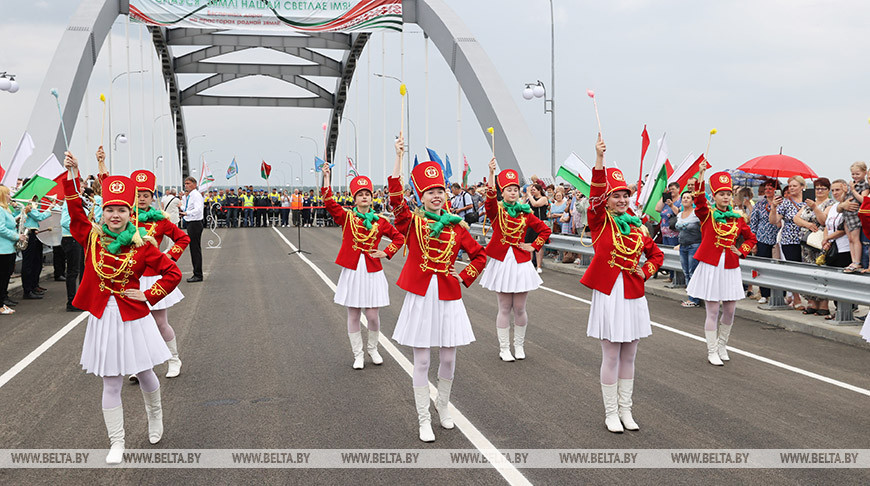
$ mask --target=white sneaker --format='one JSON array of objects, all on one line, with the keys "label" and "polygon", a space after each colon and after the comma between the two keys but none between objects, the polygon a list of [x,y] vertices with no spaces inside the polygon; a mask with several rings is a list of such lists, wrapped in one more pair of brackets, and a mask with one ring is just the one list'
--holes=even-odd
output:
[{"label": "white sneaker", "polygon": [[537,273],[540,274],[542,274],[542,268],[540,267],[537,268]]},{"label": "white sneaker", "polygon": [[768,303],[768,299],[765,297],[761,297],[758,301],[759,304],[766,304]]}]

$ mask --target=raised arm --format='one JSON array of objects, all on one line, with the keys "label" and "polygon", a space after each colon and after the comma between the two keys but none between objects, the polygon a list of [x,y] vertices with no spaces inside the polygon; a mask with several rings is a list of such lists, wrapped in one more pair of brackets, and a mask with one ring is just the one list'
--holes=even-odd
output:
[{"label": "raised arm", "polygon": [[321,189],[321,196],[323,197],[324,205],[338,226],[342,226],[345,224],[347,216],[347,211],[335,201],[333,195],[330,184],[331,182],[331,171],[328,165],[324,164],[322,169],[323,175],[323,186]]},{"label": "raised arm", "polygon": [[396,156],[392,177],[396,179],[400,179],[402,174],[402,165],[404,154],[404,139],[401,131],[395,142]]},{"label": "raised arm", "polygon": [[396,160],[393,175],[388,178],[388,194],[390,206],[395,217],[394,226],[407,238],[411,223],[413,219],[411,211],[404,199],[404,193],[401,180],[401,169],[402,159],[404,155],[404,140],[400,132],[400,135],[395,142]]},{"label": "raised arm", "polygon": [[595,166],[592,173],[592,180],[590,184],[589,206],[587,210],[587,222],[588,226],[593,233],[597,233],[603,226],[606,218],[606,198],[605,198],[607,182],[606,171],[604,164],[604,154],[606,150],[606,146],[600,134],[599,134],[596,144],[596,159]]},{"label": "raised arm", "polygon": [[92,229],[92,224],[84,210],[76,184],[78,171],[77,159],[69,152],[65,153],[64,165],[67,169],[68,173],[68,177],[64,181],[64,192],[70,219],[70,233],[79,244],[86,248],[88,241],[88,237]]}]

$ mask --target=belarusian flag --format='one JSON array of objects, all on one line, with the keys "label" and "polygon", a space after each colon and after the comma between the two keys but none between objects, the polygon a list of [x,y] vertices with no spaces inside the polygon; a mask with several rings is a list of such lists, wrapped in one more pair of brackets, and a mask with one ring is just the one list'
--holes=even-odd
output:
[{"label": "belarusian flag", "polygon": [[[679,184],[681,192],[685,189],[689,179],[698,175],[701,163],[705,160],[704,154],[703,154],[695,159],[693,153],[690,153],[686,158],[669,178],[668,183],[675,182]],[[707,162],[708,168],[712,166]]]},{"label": "belarusian flag", "polygon": [[648,215],[657,222],[661,219],[659,212],[655,210],[655,206],[663,193],[667,188],[669,172],[668,150],[666,140],[666,134],[664,134],[658,143],[658,150],[654,165],[649,174],[650,178],[644,186],[640,194],[639,205],[642,214]]},{"label": "belarusian flag", "polygon": [[589,181],[591,181],[592,175],[591,169],[576,154],[572,152],[568,158],[560,167],[556,175],[558,177],[560,177],[589,198],[590,188]]},{"label": "belarusian flag", "polygon": [[468,186],[468,177],[471,171],[470,167],[467,160],[467,157],[463,155],[464,164],[462,176],[462,183],[463,187],[467,188]]},{"label": "belarusian flag", "polygon": [[24,200],[32,200],[36,195],[37,201],[41,199],[58,184],[50,179],[45,178],[35,174],[13,197],[13,199]]},{"label": "belarusian flag", "polygon": [[264,162],[263,160],[261,163],[261,176],[264,180],[268,180],[271,173],[271,166]]}]

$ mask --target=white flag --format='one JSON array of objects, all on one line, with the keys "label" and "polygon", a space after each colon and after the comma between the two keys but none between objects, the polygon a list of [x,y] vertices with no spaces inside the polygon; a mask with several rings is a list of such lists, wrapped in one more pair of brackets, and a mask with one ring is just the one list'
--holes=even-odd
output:
[{"label": "white flag", "polygon": [[590,184],[592,180],[592,171],[589,167],[576,153],[572,152],[562,165],[562,166],[569,170],[574,174],[579,176],[584,181],[588,184]]},{"label": "white flag", "polygon": [[16,187],[20,172],[26,161],[33,153],[35,146],[29,133],[25,132],[22,137],[11,160],[11,163],[0,184],[12,188]]},{"label": "white flag", "polygon": [[198,188],[199,192],[202,193],[208,190],[214,183],[215,179],[211,171],[203,159],[203,163],[200,182]]},{"label": "white flag", "polygon": [[40,167],[29,177],[39,176],[49,180],[53,180],[59,176],[66,172],[66,170],[60,163],[54,154],[52,153]]}]

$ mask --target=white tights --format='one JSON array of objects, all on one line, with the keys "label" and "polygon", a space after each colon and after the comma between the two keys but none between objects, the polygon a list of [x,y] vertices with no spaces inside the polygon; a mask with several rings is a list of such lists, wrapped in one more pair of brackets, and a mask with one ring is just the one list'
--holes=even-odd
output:
[{"label": "white tights", "polygon": [[353,333],[360,332],[361,328],[361,317],[363,311],[368,322],[368,327],[369,331],[379,331],[379,308],[368,308],[364,309],[351,307],[347,307],[347,312],[348,316],[347,321],[347,327],[348,333]]},{"label": "white tights", "polygon": [[514,315],[514,326],[527,326],[528,320],[526,309],[526,303],[528,292],[518,293],[497,293],[498,299],[498,312],[496,322],[498,328],[504,329],[510,327],[510,316],[512,310]]},{"label": "white tights", "polygon": [[[103,381],[102,409],[112,409],[121,405],[121,391],[124,380],[124,376],[104,376]],[[159,381],[152,369],[136,373],[141,389],[146,392],[153,392],[159,388]]]},{"label": "white tights", "polygon": [[[716,331],[719,311],[720,307],[720,302],[705,301],[706,314],[705,327],[705,331]],[[729,326],[733,324],[735,315],[737,301],[721,301],[722,314],[721,321],[722,325]]]},{"label": "white tights", "polygon": [[600,372],[600,383],[607,385],[611,385],[617,383],[617,379],[633,379],[634,375],[634,364],[639,340],[635,340],[630,342],[616,343],[605,340],[601,340],[602,356],[602,360]]},{"label": "white tights", "polygon": [[169,325],[168,318],[168,309],[163,309],[161,310],[152,310],[151,314],[155,320],[158,328],[164,341],[168,342],[175,338],[175,334],[173,328]]},{"label": "white tights", "polygon": [[[413,348],[414,358],[413,387],[427,386],[430,361],[430,348]],[[438,376],[445,379],[452,380],[454,375],[456,352],[456,347],[439,347],[439,363]]]}]

